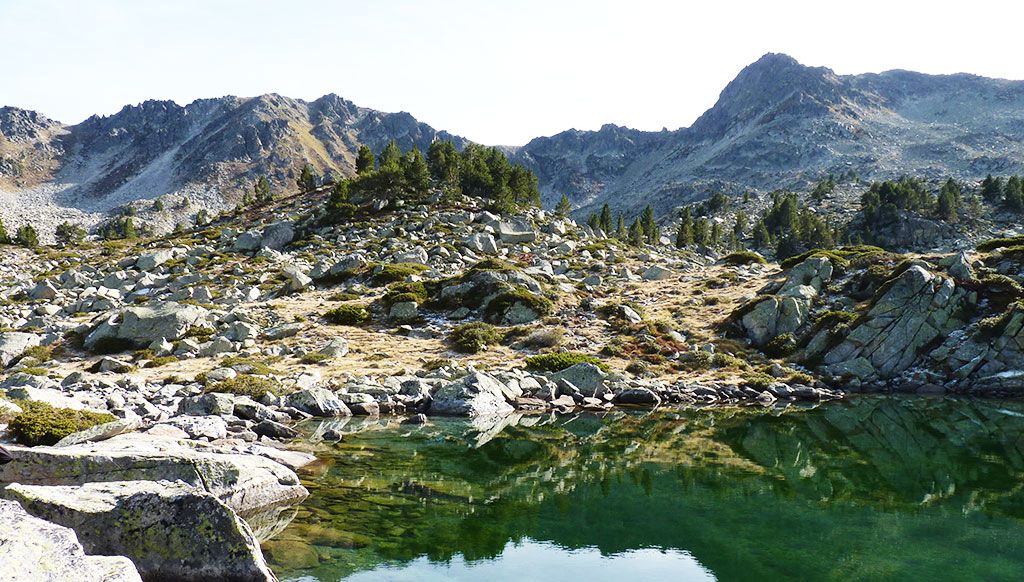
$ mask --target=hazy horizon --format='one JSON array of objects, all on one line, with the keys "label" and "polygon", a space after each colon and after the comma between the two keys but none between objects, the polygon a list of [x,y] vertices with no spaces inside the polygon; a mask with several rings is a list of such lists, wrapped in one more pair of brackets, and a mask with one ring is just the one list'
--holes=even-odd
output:
[{"label": "hazy horizon", "polygon": [[398,1],[383,5],[354,0],[329,3],[307,0],[286,3],[188,0],[173,3],[100,0],[91,2],[0,0],[0,50],[19,56],[6,64],[0,104],[32,109],[64,123],[75,124],[94,114],[108,115],[148,99],[171,100],[183,105],[198,99],[234,95],[245,97],[274,93],[309,101],[332,92],[363,107],[386,111],[406,111],[425,123],[484,144],[521,146],[530,139],[572,129],[595,130],[608,123],[652,131],[685,127],[714,104],[721,90],[744,67],[768,52],[785,53],[808,66],[825,66],[842,75],[902,69],[934,74],[966,73],[1008,79],[1024,79],[1014,22],[1020,22],[1024,8],[983,0],[968,7],[934,2],[922,9],[871,0],[850,11],[799,0],[769,5],[747,2],[683,5],[649,0],[629,3],[525,0],[512,8],[462,0]]}]

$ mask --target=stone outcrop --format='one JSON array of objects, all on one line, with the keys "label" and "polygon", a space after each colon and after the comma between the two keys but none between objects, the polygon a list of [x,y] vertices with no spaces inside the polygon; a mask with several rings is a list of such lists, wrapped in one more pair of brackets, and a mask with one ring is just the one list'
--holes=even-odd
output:
[{"label": "stone outcrop", "polygon": [[15,582],[62,582],[71,580],[85,582],[141,582],[138,571],[129,559],[121,556],[97,556],[87,555],[75,532],[71,529],[30,515],[16,501],[0,500],[0,580]]},{"label": "stone outcrop", "polygon": [[88,349],[93,349],[107,341],[121,341],[136,347],[145,347],[160,339],[169,340],[181,339],[189,329],[195,326],[206,324],[209,316],[207,310],[193,305],[184,305],[173,302],[167,302],[154,307],[141,306],[129,307],[104,318],[86,337],[83,345]]},{"label": "stone outcrop", "polygon": [[833,266],[828,258],[816,257],[807,260],[792,268],[785,279],[775,292],[758,298],[755,306],[741,317],[740,323],[747,335],[755,345],[762,346],[777,336],[795,333],[807,323],[812,302],[819,294],[827,282],[831,280],[833,272]]},{"label": "stone outcrop", "polygon": [[254,455],[240,455],[194,449],[183,445],[174,439],[138,433],[132,433],[113,437],[101,442],[58,447],[9,447],[16,461],[0,467],[0,482],[45,485],[81,485],[92,482],[147,480],[181,481],[193,487],[209,492],[234,510],[244,513],[274,504],[293,502],[305,497],[307,493],[292,470],[270,459]]},{"label": "stone outcrop", "polygon": [[844,340],[824,355],[825,371],[834,375],[855,374],[862,380],[872,380],[878,378],[890,378],[910,368],[922,354],[922,350],[941,335],[947,334],[961,324],[953,316],[960,298],[951,279],[932,273],[915,264],[899,275],[877,299],[858,325],[852,328]]},{"label": "stone outcrop", "polygon": [[18,501],[32,515],[74,530],[86,551],[92,554],[128,556],[145,580],[218,580],[246,582],[275,580],[260,552],[258,542],[247,524],[214,495],[181,482],[159,481],[114,481],[85,484],[81,486],[41,486],[10,484],[3,491],[4,496]]},{"label": "stone outcrop", "polygon": [[504,388],[501,382],[487,374],[474,371],[461,379],[444,385],[433,394],[433,399],[429,409],[432,414],[458,416],[479,416],[511,413],[514,409],[506,400],[503,392]]}]

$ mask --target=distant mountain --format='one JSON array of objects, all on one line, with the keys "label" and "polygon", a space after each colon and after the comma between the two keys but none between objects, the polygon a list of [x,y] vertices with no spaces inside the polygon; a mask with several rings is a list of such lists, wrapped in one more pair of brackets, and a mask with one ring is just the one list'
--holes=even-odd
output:
[{"label": "distant mountain", "polygon": [[294,189],[293,176],[307,160],[325,173],[352,175],[358,145],[366,144],[378,151],[394,138],[404,150],[416,145],[424,149],[436,138],[453,139],[460,147],[468,143],[462,138],[438,131],[405,113],[385,113],[357,106],[332,94],[310,103],[273,94],[251,98],[228,97],[198,100],[184,107],[170,101],[148,101],[136,106],[128,106],[108,117],[94,116],[74,126],[63,126],[36,113],[14,108],[0,108],[0,188],[23,189],[50,182],[69,185],[62,198],[69,203],[95,209],[109,208],[128,201],[188,190],[215,190],[225,196],[236,196],[250,187],[255,176],[266,173],[276,185]]},{"label": "distant mountain", "polygon": [[649,202],[662,212],[716,190],[739,192],[751,188],[767,190],[805,185],[831,173],[839,174],[851,170],[863,178],[887,177],[905,174],[972,179],[1024,170],[1024,82],[989,79],[965,74],[937,76],[901,71],[840,77],[827,68],[806,67],[786,55],[768,54],[746,68],[723,90],[716,104],[690,127],[670,132],[644,132],[611,126],[590,132],[571,131],[534,140],[514,152],[516,159],[538,172],[546,204],[553,204],[564,191],[576,205],[593,208],[604,202],[634,212]]},{"label": "distant mountain", "polygon": [[[564,192],[583,213],[603,203],[633,213],[650,202],[661,213],[715,191],[730,193],[806,186],[830,173],[854,172],[864,179],[906,174],[966,179],[1024,171],[1024,82],[989,79],[965,74],[937,76],[901,71],[840,77],[827,68],[806,67],[786,55],[768,54],[745,68],[723,90],[716,104],[689,127],[675,131],[647,132],[607,124],[598,131],[568,131],[505,150],[539,175],[545,206],[553,206]],[[351,175],[358,145],[364,143],[378,151],[392,138],[405,150],[415,144],[425,150],[434,138],[453,139],[460,148],[469,142],[420,122],[407,113],[381,113],[330,94],[310,103],[273,94],[250,98],[227,97],[199,100],[183,107],[169,101],[148,101],[107,117],[94,117],[70,127],[34,112],[0,107],[0,200],[16,200],[17,192],[58,192],[58,204],[99,212],[138,199],[176,193],[197,206],[231,206],[259,174],[267,174],[278,187],[292,188],[294,174],[307,160],[331,175]]]}]

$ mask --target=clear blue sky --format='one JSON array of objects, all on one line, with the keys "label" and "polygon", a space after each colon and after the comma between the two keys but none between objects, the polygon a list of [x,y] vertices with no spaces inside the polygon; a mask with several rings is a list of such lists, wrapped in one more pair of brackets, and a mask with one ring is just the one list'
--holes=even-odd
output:
[{"label": "clear blue sky", "polygon": [[271,1],[253,0],[0,0],[0,103],[34,109],[66,123],[75,123],[94,113],[112,114],[126,104],[153,98],[187,103],[197,98],[274,92],[309,100],[332,91],[361,105],[387,111],[407,110],[422,121],[487,144],[519,145],[538,135],[550,135],[569,128],[595,129],[606,122],[653,130],[686,126],[713,104],[722,88],[740,69],[766,52],[786,52],[806,64],[827,66],[843,74],[903,68],[933,73],[965,72],[1024,80],[1024,2],[979,0],[960,2],[863,1],[843,3],[815,1],[737,2],[522,0]]}]

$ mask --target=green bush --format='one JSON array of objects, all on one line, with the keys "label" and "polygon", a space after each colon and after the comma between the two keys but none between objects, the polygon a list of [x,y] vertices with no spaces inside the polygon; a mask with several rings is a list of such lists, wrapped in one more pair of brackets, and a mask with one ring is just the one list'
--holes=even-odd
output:
[{"label": "green bush", "polygon": [[541,372],[557,372],[565,369],[580,363],[589,363],[597,366],[606,371],[607,369],[606,365],[597,357],[576,352],[562,352],[558,353],[544,354],[526,358],[525,362],[528,369]]},{"label": "green bush", "polygon": [[341,325],[357,326],[369,320],[370,315],[365,307],[357,305],[342,305],[331,310],[324,314],[325,319],[332,324]]},{"label": "green bush", "polygon": [[886,251],[878,247],[867,245],[857,245],[830,249],[814,249],[798,255],[787,258],[780,263],[781,269],[789,269],[801,263],[810,258],[819,257],[829,258],[836,270],[841,271],[853,261],[872,255],[882,254],[887,255]]},{"label": "green bush", "polygon": [[797,343],[794,335],[790,333],[786,333],[777,336],[771,339],[764,347],[764,353],[771,357],[785,357],[792,353],[797,348]]},{"label": "green bush", "polygon": [[486,258],[474,264],[470,269],[472,271],[487,271],[510,272],[521,270],[516,265],[500,259],[494,258]]},{"label": "green bush", "polygon": [[687,370],[694,371],[707,370],[711,368],[714,362],[714,355],[709,352],[700,350],[686,352],[681,354],[679,360],[681,367]]},{"label": "green bush", "polygon": [[741,383],[744,385],[757,390],[765,390],[778,381],[778,380],[767,374],[759,372],[753,372],[744,376]]},{"label": "green bush", "polygon": [[500,323],[507,311],[516,304],[521,304],[541,317],[548,315],[553,311],[553,303],[545,297],[534,294],[524,289],[516,289],[503,292],[488,303],[483,316],[484,320],[494,323]]},{"label": "green bush", "polygon": [[331,359],[331,356],[323,353],[317,352],[311,352],[302,356],[300,360],[303,364],[311,365],[318,364],[322,363]]},{"label": "green bush", "polygon": [[501,336],[494,326],[481,322],[475,322],[461,325],[452,329],[447,339],[450,346],[456,351],[463,353],[477,353],[500,342]]},{"label": "green bush", "polygon": [[39,362],[46,362],[52,359],[54,350],[52,346],[44,346],[40,345],[30,347],[23,351],[20,358],[31,358]]},{"label": "green bush", "polygon": [[768,262],[759,254],[752,251],[737,251],[727,255],[722,259],[722,263],[727,265],[736,266],[751,264],[765,264]]},{"label": "green bush", "polygon": [[331,301],[341,302],[358,300],[362,298],[362,296],[358,294],[349,292],[339,292],[332,295],[328,298]]},{"label": "green bush", "polygon": [[397,282],[403,281],[410,276],[419,274],[427,270],[427,266],[416,263],[397,263],[381,265],[371,278],[371,283],[376,286],[381,286]]},{"label": "green bush", "polygon": [[1006,248],[1024,245],[1024,234],[1011,237],[991,239],[978,244],[975,249],[981,252],[987,252],[995,250],[999,248]]},{"label": "green bush", "polygon": [[17,402],[22,409],[11,421],[8,427],[16,442],[29,446],[52,445],[71,434],[97,425],[113,421],[115,417],[109,414],[54,407],[46,403],[33,401]]},{"label": "green bush", "polygon": [[242,374],[232,378],[209,385],[205,388],[205,392],[210,393],[226,393],[250,397],[255,400],[262,398],[267,393],[276,394],[280,388],[280,384],[274,379],[262,376]]},{"label": "green bush", "polygon": [[387,291],[381,299],[384,304],[388,306],[401,302],[414,301],[419,305],[427,301],[428,297],[428,292],[422,282],[413,282],[409,283],[396,283],[389,286]]}]

